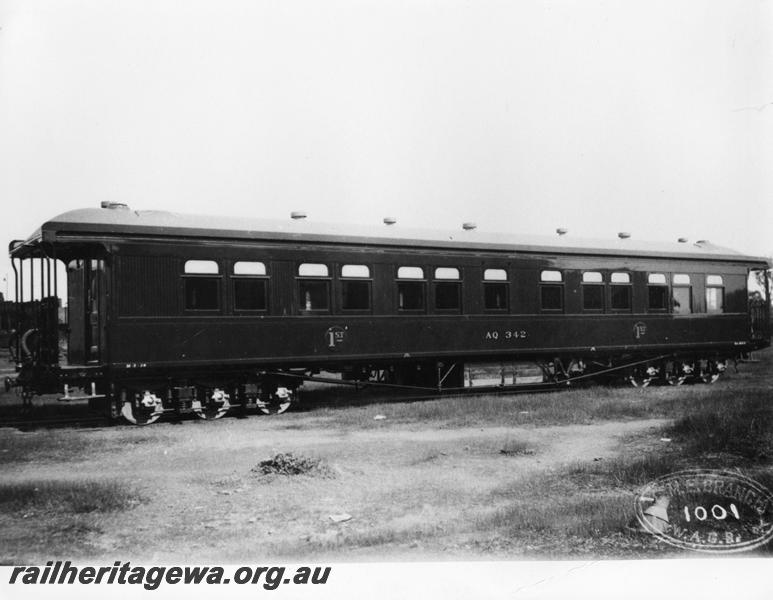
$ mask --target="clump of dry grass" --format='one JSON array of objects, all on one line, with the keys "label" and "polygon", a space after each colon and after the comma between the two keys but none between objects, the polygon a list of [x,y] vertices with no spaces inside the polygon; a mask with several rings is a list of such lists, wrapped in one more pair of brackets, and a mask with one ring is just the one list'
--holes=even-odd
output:
[{"label": "clump of dry grass", "polygon": [[552,502],[543,502],[536,498],[516,501],[512,505],[498,511],[492,516],[488,516],[479,525],[486,529],[503,530],[511,535],[536,534],[546,533],[564,536],[577,536],[589,538],[617,533],[623,530],[628,522],[634,517],[633,504],[627,494],[621,493],[592,496],[580,494],[557,499]]},{"label": "clump of dry grass", "polygon": [[322,459],[302,456],[297,456],[292,453],[278,453],[274,457],[262,461],[252,469],[252,472],[265,476],[278,475],[289,476],[304,475],[331,477],[335,474],[332,470]]},{"label": "clump of dry grass", "polygon": [[499,451],[500,454],[508,456],[517,456],[532,455],[536,453],[536,450],[529,444],[523,441],[517,440],[509,440],[503,444]]},{"label": "clump of dry grass", "polygon": [[573,465],[566,470],[566,475],[574,482],[578,484],[595,484],[603,488],[616,487],[628,488],[645,484],[661,476],[679,470],[681,466],[681,455],[652,453],[631,457],[624,457],[590,463],[580,463]]},{"label": "clump of dry grass", "polygon": [[140,494],[122,482],[93,480],[77,481],[52,480],[48,481],[8,482],[0,483],[0,509],[4,512],[29,511],[44,511],[51,514],[111,512],[128,509],[142,502],[143,498]]}]

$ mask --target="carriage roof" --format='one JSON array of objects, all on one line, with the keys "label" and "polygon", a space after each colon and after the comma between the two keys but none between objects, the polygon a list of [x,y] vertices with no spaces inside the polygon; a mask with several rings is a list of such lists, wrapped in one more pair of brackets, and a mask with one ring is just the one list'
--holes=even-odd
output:
[{"label": "carriage roof", "polygon": [[11,256],[31,256],[40,242],[57,243],[109,238],[128,239],[206,239],[302,242],[333,244],[513,252],[723,260],[760,262],[768,265],[768,259],[750,256],[703,241],[692,243],[647,242],[634,239],[591,239],[568,236],[544,236],[486,232],[478,229],[453,231],[405,228],[397,225],[361,226],[339,223],[322,223],[307,219],[271,220],[246,217],[205,216],[148,210],[138,211],[125,208],[85,208],[66,212],[46,222],[25,242],[11,243]]}]

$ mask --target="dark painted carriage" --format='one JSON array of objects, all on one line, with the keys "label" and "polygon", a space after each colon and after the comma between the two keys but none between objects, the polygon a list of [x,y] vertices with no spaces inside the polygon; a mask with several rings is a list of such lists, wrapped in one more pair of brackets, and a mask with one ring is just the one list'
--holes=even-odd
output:
[{"label": "dark painted carriage", "polygon": [[[154,420],[165,411],[194,411],[204,417],[223,415],[230,407],[256,405],[265,412],[287,408],[304,380],[321,371],[343,374],[343,378],[439,389],[517,385],[524,381],[522,363],[536,362],[545,381],[562,381],[618,372],[640,386],[658,378],[674,385],[693,377],[713,382],[729,360],[770,344],[768,262],[701,241],[695,243],[649,244],[626,238],[604,241],[485,234],[474,229],[447,232],[407,230],[394,225],[372,228],[316,224],[300,218],[284,222],[182,215],[133,209],[109,203],[101,209],[73,210],[48,221],[28,240],[11,243],[10,251],[17,277],[16,301],[29,307],[11,343],[19,374],[6,384],[20,387],[24,396],[58,392],[69,398],[75,389],[109,411],[141,423]],[[58,323],[57,264],[67,265],[66,345]]]}]

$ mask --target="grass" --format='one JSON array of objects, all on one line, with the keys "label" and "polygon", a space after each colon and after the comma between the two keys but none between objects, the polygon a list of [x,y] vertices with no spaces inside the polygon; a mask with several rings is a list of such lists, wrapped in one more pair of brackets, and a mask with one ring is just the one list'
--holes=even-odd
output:
[{"label": "grass", "polygon": [[38,481],[10,482],[0,483],[0,512],[40,511],[46,514],[108,512],[123,510],[133,507],[142,501],[142,497],[123,482],[115,481],[85,480],[72,481],[61,480],[42,480]]},{"label": "grass", "polygon": [[578,488],[612,489],[621,488],[630,489],[634,486],[641,486],[659,477],[682,469],[681,457],[673,453],[665,454],[653,453],[640,456],[621,457],[616,459],[589,463],[578,463],[567,468],[564,473]]},{"label": "grass", "polygon": [[[645,403],[639,390],[618,389],[602,387],[598,388],[516,396],[499,396],[491,395],[446,397],[436,400],[394,403],[379,403],[345,411],[333,408],[321,409],[319,413],[339,426],[366,429],[382,427],[394,423],[437,423],[447,427],[459,427],[495,424],[506,426],[583,423],[597,419],[642,418],[661,415],[663,411],[657,407]],[[384,421],[376,421],[372,418],[379,413],[387,417]]]},{"label": "grass", "polygon": [[520,500],[478,523],[478,527],[499,529],[503,528],[506,534],[514,537],[547,533],[554,536],[580,537],[589,538],[621,532],[634,515],[628,495],[620,492],[594,497],[571,496],[556,499],[550,502],[534,502],[532,497],[528,501]]},{"label": "grass", "polygon": [[744,394],[735,396],[731,399],[719,397],[707,398],[699,408],[680,417],[669,432],[682,439],[686,451],[691,455],[698,456],[709,453],[726,453],[735,454],[749,460],[761,462],[770,457],[773,449],[773,409],[770,396]]},{"label": "grass", "polygon": [[27,432],[15,432],[9,435],[0,435],[0,466],[5,464],[53,462],[87,460],[101,454],[105,455],[126,450],[134,446],[140,447],[149,444],[169,443],[172,439],[160,428],[153,432],[146,432],[140,429],[128,428],[120,430],[116,429],[114,433],[107,430],[72,429],[38,430]]},{"label": "grass", "polygon": [[132,509],[146,500],[128,484],[119,481],[85,480],[29,480],[21,482],[0,482],[0,530],[3,534],[3,543],[0,547],[0,564],[20,564],[21,558],[32,553],[42,557],[50,557],[57,554],[72,557],[93,555],[99,549],[93,541],[103,532],[103,523],[111,515]]},{"label": "grass", "polygon": [[[583,424],[607,420],[637,420],[651,418],[672,418],[702,406],[708,398],[718,398],[729,388],[721,383],[714,386],[701,385],[676,387],[654,386],[644,389],[639,388],[595,386],[552,392],[509,395],[451,396],[435,400],[380,402],[344,409],[333,407],[319,408],[314,413],[314,418],[341,428],[364,430],[389,427],[395,424],[431,424],[446,428],[472,427],[496,425],[501,426],[535,427]],[[385,420],[374,420],[375,415],[385,415]]]}]

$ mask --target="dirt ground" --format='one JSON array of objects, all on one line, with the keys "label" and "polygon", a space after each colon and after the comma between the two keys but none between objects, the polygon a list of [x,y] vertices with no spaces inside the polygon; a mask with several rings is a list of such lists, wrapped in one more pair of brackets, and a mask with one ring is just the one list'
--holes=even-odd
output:
[{"label": "dirt ground", "polygon": [[[665,444],[662,431],[670,421],[664,418],[587,419],[580,423],[511,425],[487,422],[450,426],[447,420],[420,418],[426,406],[419,402],[399,407],[403,418],[394,418],[379,402],[271,416],[229,417],[214,421],[160,422],[147,427],[118,426],[20,430],[0,426],[0,467],[5,485],[39,482],[120,482],[135,498],[125,510],[63,515],[37,504],[25,511],[0,511],[0,563],[38,563],[58,558],[104,561],[123,560],[168,563],[243,562],[245,558],[355,560],[473,559],[546,557],[542,537],[514,533],[507,522],[511,505],[521,502],[527,520],[530,511],[561,510],[553,487],[567,468],[656,451]],[[592,556],[674,555],[674,551],[620,531],[610,549],[594,545]],[[297,476],[260,474],[257,464],[280,453],[320,460],[322,468]],[[588,489],[583,492],[625,513],[633,502],[630,489]],[[647,402],[647,390],[569,391],[579,403],[598,392],[638,405]],[[678,395],[678,389],[653,388],[651,397]],[[416,410],[415,421],[403,416]],[[575,540],[581,548],[588,540]]]}]

